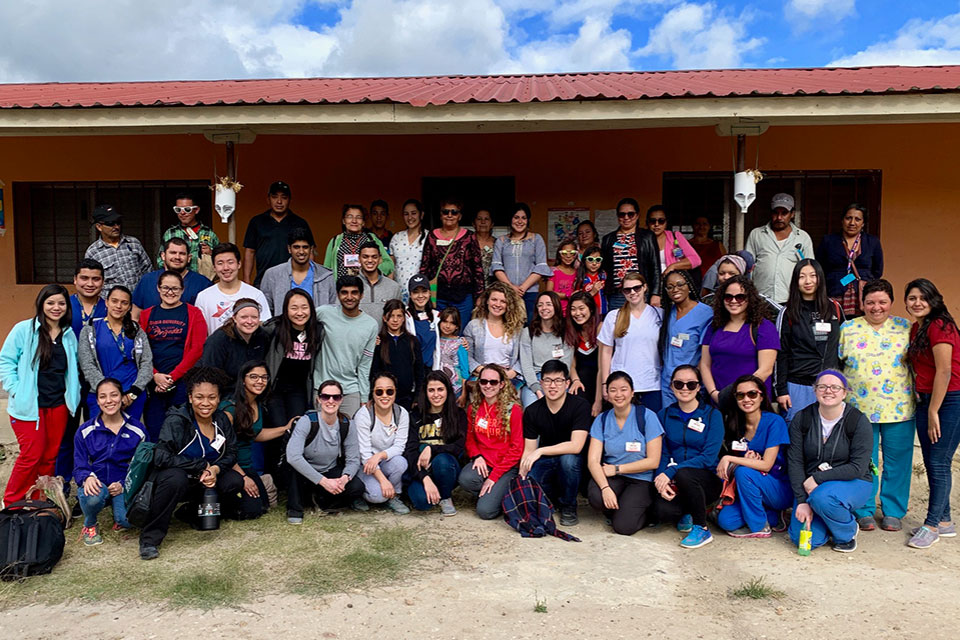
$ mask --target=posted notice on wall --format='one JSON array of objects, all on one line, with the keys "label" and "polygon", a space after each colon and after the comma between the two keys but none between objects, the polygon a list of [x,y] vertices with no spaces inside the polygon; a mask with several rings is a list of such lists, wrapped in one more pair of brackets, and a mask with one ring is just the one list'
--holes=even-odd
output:
[{"label": "posted notice on wall", "polygon": [[553,260],[562,241],[566,238],[571,238],[575,240],[577,227],[583,220],[590,220],[590,208],[571,208],[548,209],[547,258]]},{"label": "posted notice on wall", "polygon": [[606,210],[596,210],[594,213],[594,223],[601,238],[605,235],[620,228],[616,213],[616,209],[608,209]]}]

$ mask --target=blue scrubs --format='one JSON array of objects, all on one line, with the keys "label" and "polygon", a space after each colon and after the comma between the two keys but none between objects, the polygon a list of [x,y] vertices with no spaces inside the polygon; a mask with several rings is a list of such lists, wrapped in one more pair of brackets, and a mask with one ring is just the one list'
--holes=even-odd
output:
[{"label": "blue scrubs", "polygon": [[[590,430],[590,437],[603,442],[602,464],[624,465],[647,458],[647,443],[663,435],[663,429],[656,413],[642,406],[632,405],[631,411],[622,428],[618,427],[613,409],[604,412],[595,418]],[[649,482],[653,481],[653,470],[640,473],[625,473],[624,476]],[[635,413],[638,409],[644,411],[644,431],[642,435],[639,429]]]},{"label": "blue scrubs", "polygon": [[106,317],[106,309],[104,300],[100,297],[89,316],[84,314],[82,306],[77,295],[74,294],[70,296],[70,302],[72,309],[72,327],[75,335],[79,337],[81,329],[93,319]]},{"label": "blue scrubs", "polygon": [[667,407],[676,402],[670,383],[673,372],[679,365],[698,365],[701,357],[702,349],[702,338],[713,318],[713,309],[709,306],[699,302],[678,321],[676,307],[672,307],[667,324],[667,335],[663,356],[663,363],[661,375],[662,407]]}]

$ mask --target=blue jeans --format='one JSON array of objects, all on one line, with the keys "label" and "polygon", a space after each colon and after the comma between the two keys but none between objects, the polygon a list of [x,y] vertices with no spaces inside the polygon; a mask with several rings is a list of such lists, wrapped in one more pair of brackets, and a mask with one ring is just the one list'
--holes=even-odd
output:
[{"label": "blue jeans", "polygon": [[624,295],[620,290],[612,293],[608,293],[606,297],[608,309],[607,313],[610,313],[622,307],[627,303]]},{"label": "blue jeans", "polygon": [[930,490],[928,509],[924,524],[930,527],[935,527],[941,522],[951,522],[950,497],[952,486],[951,461],[960,443],[960,391],[947,392],[938,412],[940,423],[940,439],[935,443],[931,443],[928,433],[929,419],[928,414],[930,394],[921,394],[916,416],[917,432]]},{"label": "blue jeans", "polygon": [[154,389],[149,392],[145,405],[143,422],[147,429],[150,442],[157,442],[160,430],[168,410],[173,406],[185,404],[187,400],[186,385],[182,380],[177,382],[173,391],[166,393],[159,393]]},{"label": "blue jeans", "polygon": [[901,422],[872,424],[874,439],[872,458],[874,465],[880,466],[878,454],[882,446],[883,461],[881,478],[873,477],[873,487],[872,492],[864,506],[856,510],[857,519],[874,515],[876,510],[876,496],[879,488],[880,504],[884,516],[903,518],[907,509],[911,484],[915,419]]},{"label": "blue jeans", "polygon": [[539,295],[539,291],[529,291],[523,294],[523,300],[526,311],[526,320],[525,325],[529,325],[534,315],[536,304],[536,300]]},{"label": "blue jeans", "polygon": [[[457,460],[453,455],[446,453],[441,453],[432,457],[428,472],[429,476],[437,487],[441,499],[446,499],[451,497],[453,489],[456,487],[460,471],[460,466]],[[431,510],[435,505],[431,505],[427,500],[425,490],[421,480],[414,480],[407,489],[408,496],[414,508],[421,511]]]},{"label": "blue jeans", "polygon": [[652,391],[635,392],[634,396],[635,402],[650,410],[655,413],[659,412],[662,408],[662,396],[660,390],[656,390]]},{"label": "blue jeans", "polygon": [[[870,482],[860,479],[844,481],[828,481],[819,486],[808,496],[807,503],[814,513],[811,528],[812,533],[811,544],[813,548],[823,546],[831,537],[835,542],[846,543],[853,539],[857,533],[858,523],[853,510],[860,507],[870,498],[872,487]],[[794,544],[798,544],[800,532],[804,526],[795,518],[797,503],[794,501],[794,514],[789,527],[789,536]]]},{"label": "blue jeans", "polygon": [[470,321],[474,305],[474,299],[473,295],[467,295],[461,302],[455,302],[442,298],[438,296],[436,305],[438,312],[450,306],[457,308],[460,315],[460,328],[461,332],[466,325]]},{"label": "blue jeans", "polygon": [[793,495],[788,481],[744,466],[738,466],[734,472],[736,483],[736,501],[723,508],[718,514],[718,525],[726,531],[733,531],[745,526],[753,532],[759,532],[767,525],[777,524],[779,512],[791,506],[793,502]]},{"label": "blue jeans", "polygon": [[96,525],[99,512],[110,502],[112,506],[114,522],[125,528],[131,528],[131,524],[127,521],[125,501],[123,492],[115,496],[110,496],[106,485],[102,486],[97,496],[86,496],[82,484],[78,489],[77,496],[80,507],[84,515],[84,527],[91,527]]},{"label": "blue jeans", "polygon": [[817,401],[812,385],[803,385],[787,382],[787,391],[791,400],[791,408],[783,415],[785,422],[789,425],[795,415],[803,409]]},{"label": "blue jeans", "polygon": [[547,456],[539,458],[530,469],[528,476],[537,481],[551,500],[561,509],[571,509],[576,510],[577,502],[577,495],[581,479],[581,456],[577,454],[563,454],[554,456]]}]

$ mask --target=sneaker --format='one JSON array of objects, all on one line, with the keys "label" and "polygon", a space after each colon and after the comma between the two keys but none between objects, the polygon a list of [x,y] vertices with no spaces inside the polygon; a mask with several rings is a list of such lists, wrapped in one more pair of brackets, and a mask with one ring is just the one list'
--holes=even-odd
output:
[{"label": "sneaker", "polygon": [[303,521],[303,517],[288,516],[287,520],[288,524],[293,525],[302,525]]},{"label": "sneaker", "polygon": [[936,531],[926,526],[922,526],[917,531],[910,539],[907,543],[907,546],[917,549],[925,549],[929,548],[934,544],[939,541],[939,533]]},{"label": "sneaker", "polygon": [[706,545],[713,542],[714,538],[706,526],[697,526],[691,525],[691,529],[687,536],[680,542],[680,546],[687,549],[695,549]]},{"label": "sneaker", "polygon": [[439,506],[441,510],[442,515],[447,517],[451,517],[457,515],[457,510],[455,507],[451,498],[441,499],[439,502]]},{"label": "sneaker", "polygon": [[410,513],[410,509],[405,505],[399,497],[395,497],[387,500],[387,507],[391,510],[398,515],[405,515]]},{"label": "sneaker", "polygon": [[686,534],[691,532],[694,527],[691,514],[686,514],[682,516],[677,525],[677,530],[682,533]]},{"label": "sneaker", "polygon": [[865,516],[858,519],[858,526],[861,531],[874,531],[877,526],[874,516]]},{"label": "sneaker", "polygon": [[112,527],[113,532],[123,532],[127,531],[131,528],[129,527],[121,524],[117,522],[115,522]]},{"label": "sneaker", "polygon": [[[940,538],[952,538],[957,536],[956,527],[954,523],[945,526],[941,525],[938,526],[938,533]],[[919,531],[921,527],[916,527],[910,530],[911,536],[916,535]]]},{"label": "sneaker", "polygon": [[366,501],[362,499],[356,499],[351,503],[351,508],[356,511],[365,512],[369,511],[370,508]]},{"label": "sneaker", "polygon": [[155,559],[160,555],[156,546],[146,545],[141,545],[139,550],[140,556],[142,560],[150,560]]},{"label": "sneaker", "polygon": [[888,516],[882,518],[880,526],[882,530],[887,531],[891,531],[893,532],[902,530],[902,523],[899,518]]},{"label": "sneaker", "polygon": [[103,543],[103,539],[98,530],[98,527],[95,525],[91,527],[83,527],[81,531],[81,538],[85,546],[95,546]]},{"label": "sneaker", "polygon": [[574,526],[579,524],[579,520],[576,508],[565,508],[560,510],[560,526]]},{"label": "sneaker", "polygon": [[840,542],[834,541],[833,546],[834,551],[845,553],[851,553],[857,549],[857,536],[860,530],[857,530],[851,540],[846,542]]},{"label": "sneaker", "polygon": [[778,512],[778,520],[776,524],[772,526],[772,531],[775,533],[782,533],[787,531],[789,527],[789,523],[792,515],[790,509],[785,509]]},{"label": "sneaker", "polygon": [[727,534],[732,537],[739,538],[768,538],[772,536],[772,531],[769,525],[765,525],[763,529],[757,532],[751,531],[748,527],[744,526],[733,531],[727,531]]}]

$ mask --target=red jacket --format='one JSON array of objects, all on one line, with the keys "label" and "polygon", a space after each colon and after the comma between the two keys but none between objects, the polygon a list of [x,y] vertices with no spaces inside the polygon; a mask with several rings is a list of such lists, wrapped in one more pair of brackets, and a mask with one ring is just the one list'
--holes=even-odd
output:
[{"label": "red jacket", "polygon": [[[466,451],[471,460],[481,455],[491,467],[489,478],[495,482],[507,471],[517,465],[521,459],[524,446],[522,423],[522,410],[520,405],[514,404],[510,411],[510,434],[505,434],[495,407],[488,404],[484,398],[476,413],[471,405],[468,412],[468,429],[466,437]],[[485,428],[477,425],[478,418],[486,420]]]},{"label": "red jacket", "polygon": [[[183,303],[187,306],[188,326],[183,358],[179,364],[169,374],[174,381],[178,380],[197,363],[202,354],[207,335],[207,325],[201,311],[196,307],[188,303]],[[150,316],[154,307],[149,307],[141,312],[139,320],[142,329],[146,332]],[[154,368],[154,373],[159,372]]]}]

